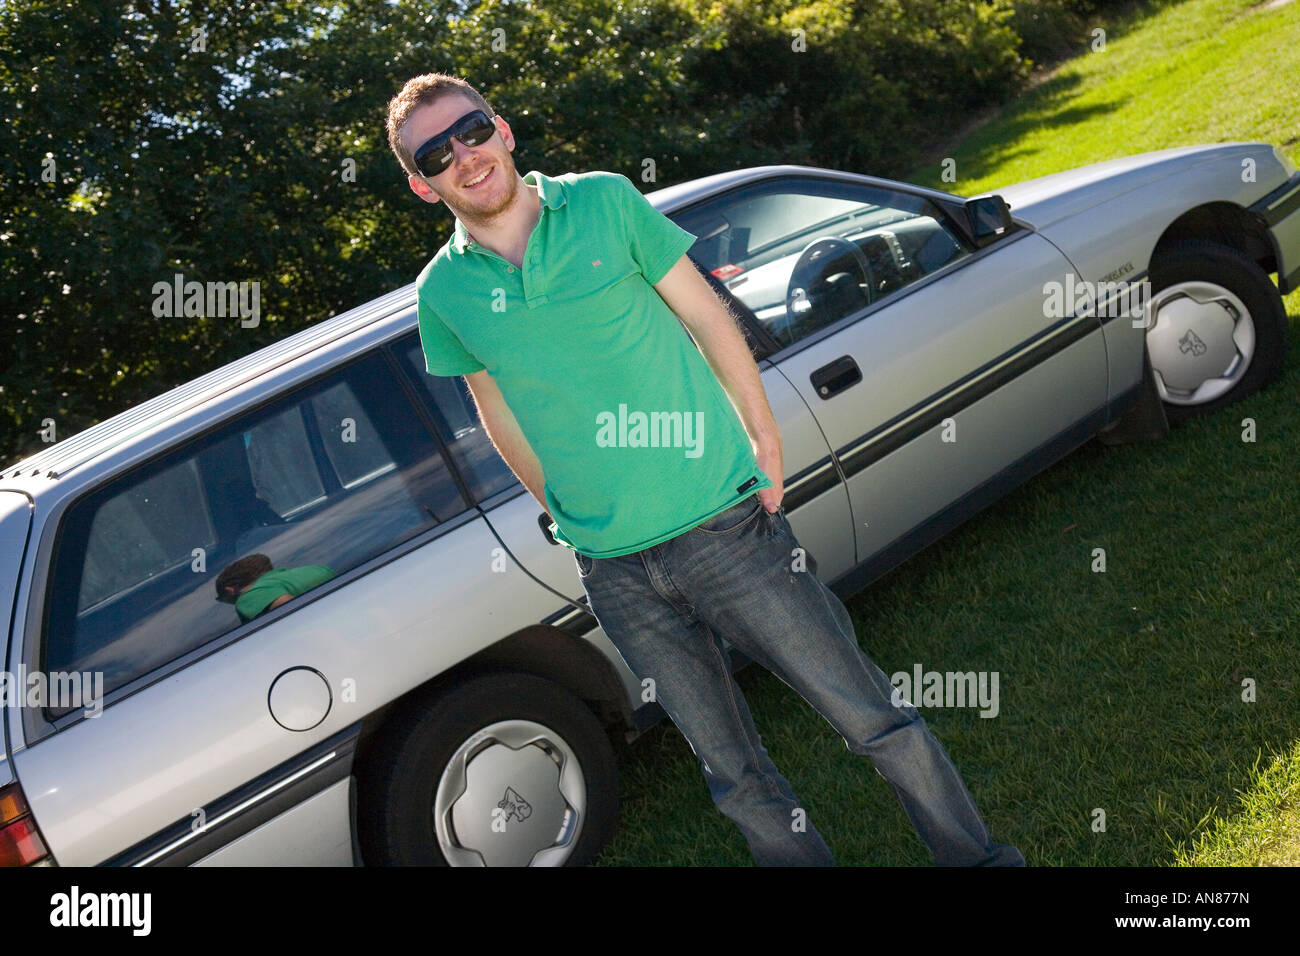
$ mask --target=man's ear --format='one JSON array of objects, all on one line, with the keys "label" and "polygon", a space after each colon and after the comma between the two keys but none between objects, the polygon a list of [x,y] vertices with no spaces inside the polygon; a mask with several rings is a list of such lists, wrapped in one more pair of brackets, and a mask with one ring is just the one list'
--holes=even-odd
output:
[{"label": "man's ear", "polygon": [[503,140],[509,151],[513,151],[515,144],[515,139],[507,121],[500,114],[496,114],[493,119],[497,124]]},{"label": "man's ear", "polygon": [[408,176],[408,183],[412,191],[423,200],[430,203],[436,203],[440,201],[440,197],[424,179],[413,174]]}]

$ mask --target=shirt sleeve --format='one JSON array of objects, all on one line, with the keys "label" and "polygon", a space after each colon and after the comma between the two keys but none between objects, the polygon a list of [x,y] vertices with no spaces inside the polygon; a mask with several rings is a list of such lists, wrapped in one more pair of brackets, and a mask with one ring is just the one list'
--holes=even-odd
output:
[{"label": "shirt sleeve", "polygon": [[426,371],[433,375],[446,376],[464,375],[482,370],[486,367],[469,353],[459,339],[446,325],[439,315],[427,305],[421,294],[417,299],[417,314],[420,339],[426,362]]},{"label": "shirt sleeve", "polygon": [[695,243],[696,237],[680,227],[654,208],[627,177],[615,173],[618,186],[618,199],[629,249],[647,281],[652,285],[660,281],[685,252]]},{"label": "shirt sleeve", "polygon": [[283,583],[275,582],[257,583],[239,596],[236,605],[237,612],[242,622],[247,622],[263,613],[274,600],[281,596],[292,593]]}]

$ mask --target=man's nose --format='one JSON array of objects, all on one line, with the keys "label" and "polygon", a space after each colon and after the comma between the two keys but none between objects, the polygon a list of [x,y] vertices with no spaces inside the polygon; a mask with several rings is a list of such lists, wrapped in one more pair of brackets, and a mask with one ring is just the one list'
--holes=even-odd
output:
[{"label": "man's nose", "polygon": [[474,154],[477,147],[466,147],[458,138],[453,136],[450,140],[453,150],[454,161],[457,165],[461,164],[464,160]]}]

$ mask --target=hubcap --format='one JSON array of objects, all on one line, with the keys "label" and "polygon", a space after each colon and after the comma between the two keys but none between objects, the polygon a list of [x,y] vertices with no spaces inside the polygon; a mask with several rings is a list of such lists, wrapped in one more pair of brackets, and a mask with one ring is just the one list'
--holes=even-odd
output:
[{"label": "hubcap", "polygon": [[1237,296],[1222,286],[1207,282],[1182,282],[1162,290],[1153,297],[1150,306],[1151,322],[1147,332],[1147,345],[1160,399],[1174,405],[1196,405],[1212,401],[1236,386],[1249,366],[1255,349],[1255,330],[1249,311]]},{"label": "hubcap", "polygon": [[436,835],[443,855],[453,866],[559,866],[571,855],[586,815],[586,784],[575,753],[559,735],[546,726],[527,720],[508,720],[490,724],[463,742],[451,757],[438,782],[433,809]]}]

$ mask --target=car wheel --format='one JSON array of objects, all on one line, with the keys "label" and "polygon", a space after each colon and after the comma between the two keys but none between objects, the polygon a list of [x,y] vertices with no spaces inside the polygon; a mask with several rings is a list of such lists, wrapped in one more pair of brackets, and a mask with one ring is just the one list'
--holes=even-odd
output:
[{"label": "car wheel", "polygon": [[1255,262],[1236,249],[1207,241],[1183,240],[1170,244],[1151,265],[1150,322],[1146,331],[1146,341],[1156,385],[1171,424],[1214,411],[1255,392],[1278,376],[1282,368],[1286,342],[1286,315],[1278,289]]},{"label": "car wheel", "polygon": [[592,862],[612,835],[618,811],[617,770],[611,743],[590,709],[564,688],[534,675],[511,672],[483,675],[416,705],[394,718],[364,769],[358,813],[366,861],[377,865],[540,866],[582,865]]}]

